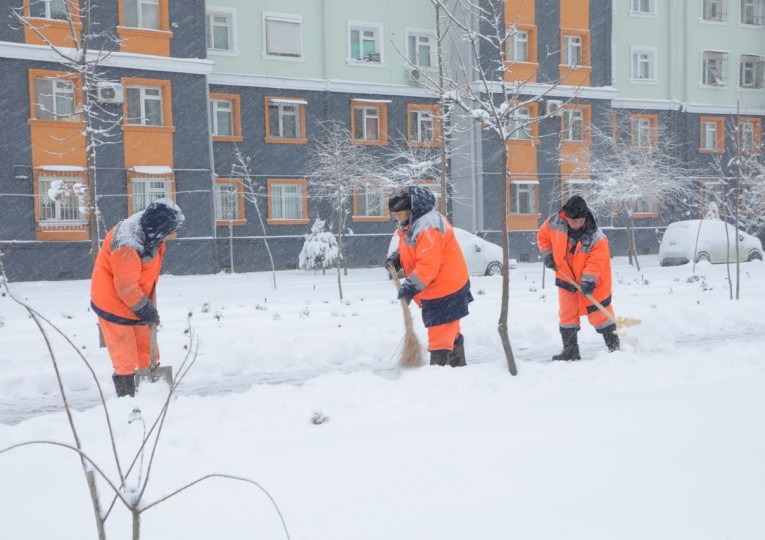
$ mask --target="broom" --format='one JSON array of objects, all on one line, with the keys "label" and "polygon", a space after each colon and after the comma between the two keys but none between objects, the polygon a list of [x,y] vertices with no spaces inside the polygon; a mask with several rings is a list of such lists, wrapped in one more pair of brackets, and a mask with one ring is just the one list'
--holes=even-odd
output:
[{"label": "broom", "polygon": [[[404,316],[405,328],[405,336],[398,363],[399,367],[404,368],[413,368],[422,366],[423,362],[421,347],[413,328],[413,320],[406,300],[403,298],[400,300]],[[398,290],[401,284],[395,267],[389,263],[388,269],[393,279],[393,282]]]}]

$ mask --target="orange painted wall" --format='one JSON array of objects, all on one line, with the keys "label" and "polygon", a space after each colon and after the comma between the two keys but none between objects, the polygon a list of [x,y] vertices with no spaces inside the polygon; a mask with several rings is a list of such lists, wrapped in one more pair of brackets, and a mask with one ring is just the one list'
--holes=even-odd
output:
[{"label": "orange painted wall", "polygon": [[565,0],[560,3],[560,24],[561,28],[576,28],[585,30],[589,28],[589,0]]}]

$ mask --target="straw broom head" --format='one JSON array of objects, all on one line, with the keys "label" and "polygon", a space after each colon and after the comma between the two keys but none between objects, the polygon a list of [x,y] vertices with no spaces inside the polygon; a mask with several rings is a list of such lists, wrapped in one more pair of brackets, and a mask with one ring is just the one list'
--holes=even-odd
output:
[{"label": "straw broom head", "polygon": [[[404,299],[400,299],[405,325],[405,336],[398,363],[400,368],[413,368],[423,366],[422,349],[413,328],[413,320],[407,303]],[[388,268],[393,278],[393,282],[397,289],[400,287],[400,281],[393,265],[389,265]]]}]

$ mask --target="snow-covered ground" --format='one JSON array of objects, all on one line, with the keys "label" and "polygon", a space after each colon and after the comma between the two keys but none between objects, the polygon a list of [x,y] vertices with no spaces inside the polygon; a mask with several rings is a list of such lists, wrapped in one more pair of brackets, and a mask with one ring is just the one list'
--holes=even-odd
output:
[{"label": "snow-covered ground", "polygon": [[[403,335],[401,309],[383,269],[352,270],[343,281],[344,301],[339,300],[335,273],[277,272],[277,290],[271,290],[269,273],[161,278],[157,295],[162,322],[159,337],[163,364],[178,367],[187,353],[189,322],[199,343],[199,356],[171,405],[144,500],[146,504],[208,473],[226,474],[256,480],[275,500],[293,540],[637,539],[706,540],[762,540],[765,532],[765,263],[742,263],[740,301],[730,301],[725,265],[661,268],[653,256],[645,256],[639,273],[622,258],[614,259],[614,304],[617,314],[643,321],[623,333],[624,351],[610,355],[584,318],[580,339],[584,361],[552,364],[548,358],[561,350],[557,324],[557,293],[549,273],[543,289],[541,264],[521,264],[511,272],[510,335],[520,374],[509,376],[496,328],[501,286],[500,277],[471,278],[475,300],[464,323],[468,368],[425,368],[403,372],[394,369]],[[96,538],[94,517],[77,455],[58,446],[37,445],[0,453],[0,539]],[[35,439],[72,443],[46,344],[32,319],[6,295],[0,299],[0,448]],[[249,483],[211,478],[143,514],[142,538],[192,539],[287,538],[269,497]],[[88,309],[89,281],[10,283],[10,290],[61,329],[91,363],[105,393],[124,471],[142,436],[141,422],[128,422],[135,406],[150,423],[164,398],[162,384],[143,386],[136,399],[115,399],[108,356],[98,345],[95,317]],[[47,327],[84,449],[113,480],[117,473],[92,377],[80,358]],[[108,539],[131,539],[130,514],[117,505],[107,520]],[[416,331],[424,345],[426,334],[414,307]],[[108,508],[108,488],[102,480],[98,487]],[[310,420],[318,413],[328,420],[318,425]]]}]

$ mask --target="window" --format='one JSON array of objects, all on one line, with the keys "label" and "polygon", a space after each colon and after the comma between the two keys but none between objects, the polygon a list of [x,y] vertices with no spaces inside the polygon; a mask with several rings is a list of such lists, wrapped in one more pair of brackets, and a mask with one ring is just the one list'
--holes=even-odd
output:
[{"label": "window", "polygon": [[564,202],[576,195],[580,196],[586,200],[588,197],[588,193],[590,180],[586,179],[566,179],[564,182]]},{"label": "window", "polygon": [[652,197],[638,197],[633,203],[632,208],[634,217],[654,217],[658,215],[656,200]]},{"label": "window", "polygon": [[126,123],[132,125],[155,126],[163,126],[163,120],[162,87],[128,86],[126,90],[127,96],[127,114]]},{"label": "window", "polygon": [[242,225],[246,223],[244,213],[244,198],[243,181],[239,179],[215,179],[215,215],[216,225]]},{"label": "window", "polygon": [[702,11],[702,19],[706,21],[713,21],[722,22],[727,19],[726,4],[727,0],[703,0]]},{"label": "window", "polygon": [[533,214],[537,214],[537,197],[538,181],[534,180],[512,180],[510,183],[510,194],[511,198],[510,213],[524,215]]},{"label": "window", "polygon": [[38,77],[34,79],[35,119],[53,121],[80,121],[79,115],[75,115],[75,99],[74,95],[75,85],[71,79],[50,77]]},{"label": "window", "polygon": [[740,0],[740,21],[742,24],[753,25],[763,25],[765,22],[765,0]]},{"label": "window", "polygon": [[381,103],[354,100],[351,104],[352,126],[351,135],[353,142],[361,144],[387,144],[387,104]]},{"label": "window", "polygon": [[715,51],[703,51],[702,56],[702,84],[712,86],[725,86],[727,78],[727,69],[728,53]]},{"label": "window", "polygon": [[263,21],[264,27],[264,46],[263,53],[265,57],[295,58],[302,58],[302,19],[299,15],[295,15],[272,13],[264,13],[264,17]]},{"label": "window", "polygon": [[739,148],[741,152],[748,153],[756,153],[760,150],[761,140],[761,120],[758,118],[748,118],[739,120]]},{"label": "window", "polygon": [[652,151],[657,147],[658,141],[658,136],[657,132],[658,128],[658,117],[654,115],[632,115],[631,120],[631,147],[636,150],[643,151]]},{"label": "window", "polygon": [[240,118],[240,97],[235,94],[226,94],[210,93],[210,124],[212,132],[213,140],[234,141],[242,141]]},{"label": "window", "polygon": [[80,210],[85,208],[87,191],[84,172],[60,172],[53,170],[36,170],[38,201],[36,212],[38,223],[42,226],[81,226],[86,224],[86,215]]},{"label": "window", "polygon": [[763,88],[763,82],[765,71],[765,60],[762,56],[748,55],[742,55],[739,68],[739,87],[746,88],[759,89]]},{"label": "window", "polygon": [[378,25],[359,23],[349,23],[349,57],[350,61],[376,64],[382,64],[382,26]]},{"label": "window", "polygon": [[508,61],[526,62],[529,61],[529,32],[521,30],[517,30],[508,36]]},{"label": "window", "polygon": [[158,199],[163,198],[172,199],[173,191],[173,183],[172,173],[160,174],[136,172],[136,168],[140,171],[141,167],[137,167],[129,172],[131,199],[132,207],[130,210],[130,214],[143,210],[152,202]]},{"label": "window", "polygon": [[518,107],[512,111],[508,124],[509,139],[516,140],[526,140],[531,139],[531,135],[530,130],[531,126],[529,122],[531,116],[529,107]]},{"label": "window", "polygon": [[266,137],[266,142],[299,143],[306,143],[305,126],[305,106],[307,102],[299,99],[281,98],[276,98],[266,97],[266,104],[267,114]]},{"label": "window", "polygon": [[656,54],[657,52],[655,48],[640,48],[634,47],[631,51],[631,78],[632,82],[641,81],[656,81],[657,77],[656,60]]},{"label": "window", "polygon": [[123,22],[125,26],[148,29],[160,29],[160,0],[123,0]]},{"label": "window", "polygon": [[440,123],[438,117],[438,107],[434,105],[413,105],[411,104],[407,106],[408,116],[408,141],[411,146],[434,146],[440,144]]},{"label": "window", "polygon": [[31,17],[59,20],[67,20],[68,16],[68,8],[67,4],[69,0],[29,0],[29,13]]},{"label": "window", "polygon": [[562,64],[570,66],[577,66],[582,65],[583,61],[582,50],[582,38],[579,36],[564,35],[563,38]]},{"label": "window", "polygon": [[236,50],[235,41],[235,11],[221,8],[214,8],[206,13],[207,49],[214,52],[227,51],[232,52]]},{"label": "window", "polygon": [[407,48],[406,52],[407,58],[410,64],[421,68],[431,68],[436,66],[435,50],[436,50],[435,36],[433,32],[422,30],[407,30]]},{"label": "window", "polygon": [[724,151],[724,125],[723,118],[707,117],[700,117],[700,152],[705,153],[715,153]]},{"label": "window", "polygon": [[361,182],[354,184],[354,206],[353,217],[355,221],[385,221],[389,220],[387,198],[385,190],[379,183],[367,181]]},{"label": "window", "polygon": [[631,0],[631,7],[630,11],[634,14],[647,14],[654,15],[657,13],[656,8],[656,0]]},{"label": "window", "polygon": [[563,138],[567,141],[583,141],[585,137],[584,114],[584,110],[577,108],[566,108],[562,117],[563,131]]},{"label": "window", "polygon": [[307,200],[306,189],[307,185],[306,180],[267,179],[268,201],[268,222],[279,224],[301,224],[308,223]]}]

